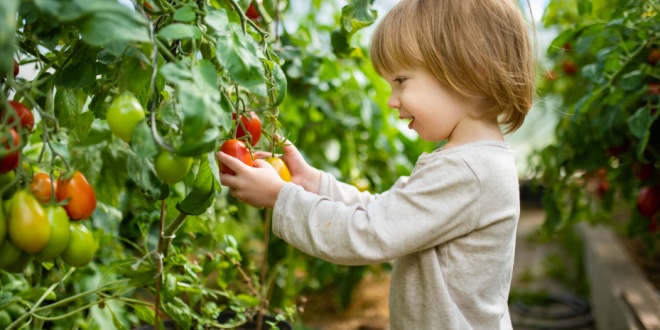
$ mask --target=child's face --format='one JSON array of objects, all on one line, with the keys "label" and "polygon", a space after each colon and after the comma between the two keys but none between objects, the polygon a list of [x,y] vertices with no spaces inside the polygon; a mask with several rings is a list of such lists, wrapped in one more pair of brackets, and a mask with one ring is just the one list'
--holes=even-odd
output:
[{"label": "child's face", "polygon": [[388,100],[388,106],[399,110],[399,118],[411,121],[407,127],[416,131],[422,139],[429,141],[439,141],[450,138],[454,130],[470,111],[470,105],[447,91],[440,83],[431,72],[419,66],[414,68],[407,68],[385,73],[383,77],[388,81],[392,89],[391,95]]}]

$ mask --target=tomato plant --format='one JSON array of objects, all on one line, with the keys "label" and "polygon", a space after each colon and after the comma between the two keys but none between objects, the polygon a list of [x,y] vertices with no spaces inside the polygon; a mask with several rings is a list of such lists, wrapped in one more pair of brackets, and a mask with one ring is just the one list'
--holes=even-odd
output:
[{"label": "tomato plant", "polygon": [[[562,69],[567,74],[553,81],[544,80],[539,86],[542,97],[553,101],[553,109],[561,109],[555,129],[555,142],[537,151],[533,156],[534,176],[537,184],[547,187],[542,198],[547,217],[544,228],[548,234],[569,227],[571,223],[624,216],[627,220],[623,224],[628,235],[642,238],[650,252],[656,253],[660,235],[647,229],[649,219],[656,213],[657,175],[655,170],[660,164],[660,114],[657,110],[660,81],[660,70],[656,60],[660,30],[660,19],[652,1],[622,0],[611,1],[595,0],[568,7],[561,0],[552,0],[544,12],[544,24],[560,30],[546,51],[547,66],[554,70]],[[599,178],[596,188],[593,174],[599,169],[604,169],[607,174]],[[564,47],[568,42],[572,47]]]},{"label": "tomato plant", "polygon": [[193,159],[190,157],[181,157],[168,151],[163,151],[156,157],[155,166],[156,173],[161,180],[167,184],[170,185],[180,181],[187,175],[192,165]]},{"label": "tomato plant", "polygon": [[96,250],[96,243],[92,232],[81,222],[72,222],[69,224],[70,230],[70,239],[64,250],[61,252],[60,256],[64,262],[74,267],[83,267],[89,264],[94,257]]},{"label": "tomato plant", "polygon": [[2,139],[2,144],[6,145],[4,149],[9,150],[9,153],[4,155],[0,160],[0,174],[5,174],[13,170],[18,166],[19,158],[19,150],[10,151],[15,148],[18,148],[20,144],[20,140],[18,134],[14,128],[10,128],[9,133],[12,143],[3,136]]},{"label": "tomato plant", "polygon": [[58,256],[63,252],[70,242],[71,232],[69,224],[70,222],[66,211],[63,207],[56,205],[49,205],[44,208],[50,227],[50,235],[48,241],[44,247],[36,254],[37,258],[43,261],[48,261]]},{"label": "tomato plant", "polygon": [[19,262],[24,257],[24,252],[14,244],[14,243],[7,239],[0,245],[0,270],[9,268],[13,266]]},{"label": "tomato plant", "polygon": [[[261,122],[259,118],[254,111],[250,111],[247,116],[242,114],[240,116],[240,122],[237,123],[236,134],[236,138],[239,139],[248,136],[250,140],[250,145],[256,145],[259,141],[261,137],[262,131],[262,126]],[[232,114],[234,119],[236,119],[236,115]]]},{"label": "tomato plant", "polygon": [[97,201],[95,191],[86,178],[81,172],[75,171],[71,177],[67,178],[60,177],[58,180],[56,194],[58,202],[67,201],[64,207],[71,220],[82,220],[90,217],[96,208]]},{"label": "tomato plant", "polygon": [[28,192],[24,190],[18,190],[11,199],[8,214],[8,218],[7,222],[9,238],[15,245],[26,252],[33,254],[39,252],[47,243],[50,236],[51,230],[47,215],[39,202]]},{"label": "tomato plant", "polygon": [[[253,155],[243,142],[235,139],[229,139],[223,143],[219,150],[239,160],[250,167],[254,165]],[[237,174],[232,170],[223,163],[220,163],[220,172],[224,174],[229,174],[233,175]]]},{"label": "tomato plant", "polygon": [[287,182],[291,182],[291,175],[287,165],[286,164],[281,158],[274,157],[270,157],[265,160],[277,171],[277,172],[282,179],[283,180]]},{"label": "tomato plant", "polygon": [[57,180],[51,180],[50,174],[39,172],[34,174],[30,183],[29,188],[30,192],[34,195],[37,200],[43,204],[51,202],[52,197],[54,194],[53,192],[57,190]]},{"label": "tomato plant", "polygon": [[110,129],[113,133],[124,141],[130,142],[132,138],[134,129],[137,125],[145,116],[145,111],[137,98],[131,94],[125,92],[124,94],[117,96],[109,106],[107,114],[107,122]]}]

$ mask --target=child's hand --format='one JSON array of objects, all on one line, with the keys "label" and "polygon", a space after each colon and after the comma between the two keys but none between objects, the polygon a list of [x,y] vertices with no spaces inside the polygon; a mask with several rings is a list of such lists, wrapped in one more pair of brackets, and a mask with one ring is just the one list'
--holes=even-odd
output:
[{"label": "child's hand", "polygon": [[234,171],[237,175],[225,174],[221,173],[220,178],[221,184],[230,188],[230,193],[239,200],[257,207],[273,207],[280,190],[285,183],[271,165],[262,159],[256,159],[253,168],[232,157],[222,152],[217,152],[217,159]]},{"label": "child's hand", "polygon": [[[318,193],[320,184],[320,179],[321,173],[315,168],[306,163],[303,157],[294,145],[288,141],[286,141],[282,148],[283,148],[284,154],[281,158],[286,163],[291,175],[291,181],[296,184],[300,185],[309,192]],[[257,156],[260,158],[266,158],[271,157],[271,153],[265,152],[257,152]],[[281,137],[277,136],[276,138],[280,139]]]}]

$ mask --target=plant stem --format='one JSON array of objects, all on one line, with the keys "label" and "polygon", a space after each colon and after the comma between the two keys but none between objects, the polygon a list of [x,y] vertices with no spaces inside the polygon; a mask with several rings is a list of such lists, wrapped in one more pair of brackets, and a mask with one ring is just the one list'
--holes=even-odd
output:
[{"label": "plant stem", "polygon": [[188,214],[179,213],[170,223],[165,229],[162,235],[164,239],[164,246],[162,252],[164,256],[168,256],[167,255],[171,241],[174,237],[174,233],[179,229],[185,220]]},{"label": "plant stem", "polygon": [[159,329],[159,323],[160,296],[162,278],[163,264],[163,252],[164,238],[163,238],[165,226],[165,218],[166,200],[162,199],[161,208],[159,233],[160,233],[158,241],[158,258],[156,280],[155,304],[155,308],[154,329]]}]

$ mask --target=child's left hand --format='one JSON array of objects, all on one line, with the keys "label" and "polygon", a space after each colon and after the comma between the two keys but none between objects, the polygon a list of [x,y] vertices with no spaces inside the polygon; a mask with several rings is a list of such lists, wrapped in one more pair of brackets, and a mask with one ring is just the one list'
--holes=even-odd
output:
[{"label": "child's left hand", "polygon": [[230,188],[230,193],[240,201],[247,203],[256,207],[273,207],[280,190],[285,183],[280,177],[274,168],[267,162],[261,159],[256,159],[253,168],[232,157],[222,152],[217,152],[217,159],[234,171],[237,175],[225,174],[220,173],[220,178],[221,184]]}]

